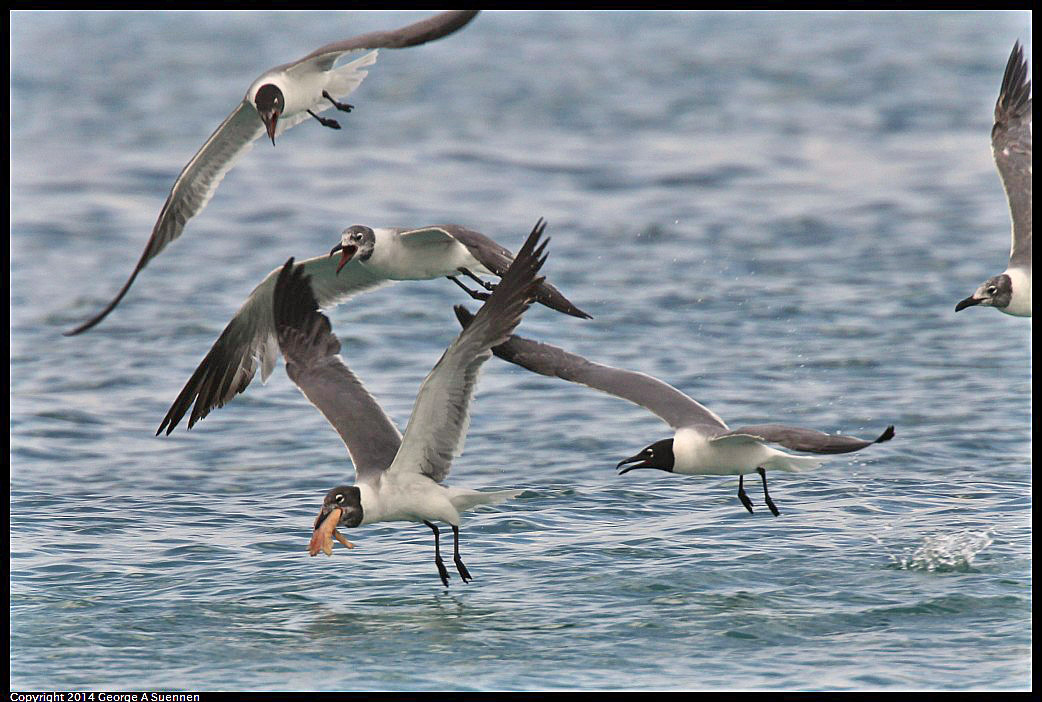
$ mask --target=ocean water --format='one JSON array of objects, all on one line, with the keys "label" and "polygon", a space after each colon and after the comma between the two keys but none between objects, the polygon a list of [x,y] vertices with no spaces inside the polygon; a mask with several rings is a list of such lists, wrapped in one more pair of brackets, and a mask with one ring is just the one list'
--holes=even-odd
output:
[{"label": "ocean water", "polygon": [[[181,238],[148,266],[118,309],[94,331],[71,339],[60,334],[107,303],[134,266],[174,177],[261,71],[348,35],[405,24],[428,13],[14,13],[11,17],[11,479],[11,684],[13,689],[359,690],[702,689],[1027,689],[1031,673],[1031,321],[980,308],[953,313],[954,304],[1006,265],[1010,218],[988,145],[993,106],[1010,48],[1018,38],[1032,57],[1030,13],[484,13],[458,34],[419,48],[382,52],[336,132],[308,122],[246,155]],[[154,436],[169,405],[253,285],[286,259],[326,253],[347,225],[399,226],[460,222],[516,249],[540,215],[550,222],[547,276],[594,320],[578,320],[535,305],[518,331],[601,362],[648,372],[692,395],[734,425],[775,421],[868,437],[896,424],[894,441],[833,459],[814,472],[769,474],[777,519],[764,508],[757,479],[750,482],[755,514],[741,508],[735,478],[614,472],[615,463],[671,433],[655,416],[621,400],[490,360],[479,383],[466,447],[447,482],[473,488],[525,488],[517,499],[464,516],[460,550],[475,580],[440,586],[426,526],[392,522],[350,531],[356,549],[310,559],[304,550],[324,491],[353,477],[338,437],[278,368],[190,431]],[[458,330],[450,306],[470,302],[449,280],[405,282],[359,297],[329,312],[346,361],[403,428],[421,381]]]}]

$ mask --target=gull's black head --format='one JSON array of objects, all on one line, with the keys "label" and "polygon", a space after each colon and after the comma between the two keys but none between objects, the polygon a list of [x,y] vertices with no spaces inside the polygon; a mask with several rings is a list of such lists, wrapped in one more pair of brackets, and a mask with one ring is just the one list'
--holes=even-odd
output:
[{"label": "gull's black head", "polygon": [[961,301],[956,305],[955,310],[957,312],[968,307],[978,305],[993,306],[1001,309],[1009,306],[1013,293],[1011,277],[1005,273],[990,278],[975,291],[973,295]]},{"label": "gull's black head", "polygon": [[266,127],[268,135],[274,145],[274,138],[278,119],[285,109],[285,101],[282,91],[275,85],[269,83],[261,86],[258,90],[254,99],[255,106]]},{"label": "gull's black head", "polygon": [[343,485],[334,488],[327,493],[324,499],[320,513],[316,519],[314,529],[318,529],[329,513],[335,508],[339,508],[342,513],[336,525],[351,528],[357,527],[363,519],[363,513],[359,487]]},{"label": "gull's black head", "polygon": [[636,464],[619,471],[619,476],[635,469],[657,469],[672,473],[675,460],[673,450],[673,439],[664,439],[650,445],[637,454],[618,463],[617,468],[630,463]]},{"label": "gull's black head", "polygon": [[341,242],[331,249],[330,256],[339,251],[342,255],[337,268],[337,274],[352,258],[357,258],[362,261],[367,261],[372,255],[375,245],[375,233],[370,227],[359,225],[353,225],[342,232]]}]

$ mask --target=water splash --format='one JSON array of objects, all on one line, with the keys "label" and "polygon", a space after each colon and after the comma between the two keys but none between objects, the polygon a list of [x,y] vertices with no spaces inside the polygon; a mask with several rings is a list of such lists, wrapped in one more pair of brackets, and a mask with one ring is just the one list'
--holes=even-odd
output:
[{"label": "water splash", "polygon": [[[896,567],[903,570],[934,572],[965,572],[969,571],[976,556],[993,542],[990,533],[986,530],[982,532],[976,531],[965,531],[925,538],[922,544],[917,547],[906,549],[904,555],[896,556],[891,553],[887,554]],[[877,536],[875,540],[882,545]]]}]

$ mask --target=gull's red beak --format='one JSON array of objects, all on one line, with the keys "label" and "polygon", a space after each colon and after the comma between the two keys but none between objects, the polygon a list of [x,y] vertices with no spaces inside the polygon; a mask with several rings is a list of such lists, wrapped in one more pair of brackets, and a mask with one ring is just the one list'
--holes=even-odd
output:
[{"label": "gull's red beak", "polygon": [[275,133],[278,119],[280,115],[279,110],[273,110],[271,113],[262,115],[262,119],[265,124],[267,133],[273,145],[275,145]]},{"label": "gull's red beak", "polygon": [[352,245],[345,246],[341,243],[333,247],[329,254],[330,256],[339,251],[341,252],[341,257],[336,270],[337,275],[341,270],[353,257],[358,250],[356,246]]}]

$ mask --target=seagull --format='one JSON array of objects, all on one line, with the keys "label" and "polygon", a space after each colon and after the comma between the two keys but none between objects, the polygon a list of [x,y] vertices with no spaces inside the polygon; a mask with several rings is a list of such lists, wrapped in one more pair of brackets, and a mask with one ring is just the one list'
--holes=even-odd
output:
[{"label": "seagull", "polygon": [[265,72],[251,84],[244,98],[226,118],[179,174],[156,221],[150,238],[134,270],[118,294],[102,311],[64,335],[75,335],[90,329],[104,319],[122,300],[140,271],[172,241],[180,236],[186,223],[204,209],[228,171],[252,148],[254,142],[266,133],[274,145],[276,136],[311,117],[327,128],[340,129],[338,121],[316,114],[332,107],[348,113],[353,107],[336,99],[345,97],[358,87],[367,74],[363,69],[376,62],[377,50],[335,69],[335,62],[346,53],[368,49],[412,47],[452,34],[465,25],[478,13],[475,9],[444,12],[396,30],[372,32],[325,45],[296,61],[275,67]]},{"label": "seagull", "polygon": [[1004,272],[987,280],[970,296],[960,301],[955,307],[956,312],[974,305],[992,306],[1004,313],[1015,316],[1031,317],[1031,283],[1032,193],[1032,137],[1031,133],[1032,113],[1031,83],[1027,76],[1027,66],[1019,40],[1014,46],[1007,64],[995,110],[995,121],[992,131],[992,149],[994,158],[1005,189],[1012,219],[1012,239],[1009,264]]},{"label": "seagull", "polygon": [[[743,475],[755,472],[761,476],[766,504],[774,516],[780,515],[768,492],[766,469],[797,471],[814,467],[827,459],[792,455],[765,444],[774,443],[795,451],[820,454],[848,453],[893,439],[893,424],[873,441],[776,424],[753,425],[731,430],[718,415],[667,383],[643,373],[598,364],[554,346],[511,335],[508,341],[491,349],[496,356],[537,373],[570,381],[628,400],[647,409],[668,423],[675,431],[674,437],[655,442],[633,456],[619,462],[620,475],[635,469],[656,469],[671,473],[705,475],[739,475],[738,497],[748,511],[753,512],[752,503],[744,491]],[[466,329],[474,317],[458,305],[455,311],[462,326]]]},{"label": "seagull", "polygon": [[[330,255],[340,252],[337,274],[352,260],[358,261],[362,269],[383,279],[394,280],[429,279],[444,276],[450,279],[475,299],[486,300],[489,293],[470,289],[457,276],[462,273],[490,292],[494,286],[480,278],[477,274],[502,276],[513,260],[513,254],[482,233],[458,225],[446,224],[413,229],[376,228],[356,224],[342,231],[341,242],[332,248]],[[544,283],[540,288],[536,300],[545,305],[572,316],[588,319],[592,317],[571,303],[552,286]]]},{"label": "seagull", "polygon": [[423,522],[434,533],[436,566],[443,585],[449,587],[448,574],[440,554],[440,531],[435,521],[449,523],[453,532],[453,560],[463,582],[473,579],[459,554],[460,513],[478,505],[498,503],[520,494],[523,490],[477,491],[444,485],[453,458],[461,453],[469,421],[469,407],[483,363],[492,356],[491,347],[506,340],[534,298],[541,278],[535,277],[545,260],[546,241],[540,242],[544,227],[537,224],[498,285],[473,318],[473,322],[449,346],[422,384],[403,436],[339,356],[340,344],[319,307],[305,269],[289,260],[278,273],[273,296],[273,317],[288,376],[329,421],[346,445],[355,468],[355,484],[335,487],[325,495],[308,550],[313,557],[320,549],[330,554],[331,533],[349,547],[353,546],[336,532],[338,525],[351,528],[382,521]]},{"label": "seagull", "polygon": [[[359,293],[403,279],[431,279],[458,272],[459,265],[483,272],[505,273],[514,258],[509,251],[481,233],[453,224],[411,230],[350,227],[346,231],[362,229],[401,252],[398,256],[384,255],[383,246],[376,255],[361,254],[348,261],[333,259],[332,254],[310,258],[301,263],[319,307],[326,308],[339,304]],[[252,292],[225,328],[175,400],[156,433],[170,434],[191,407],[188,430],[214,408],[221,407],[247,388],[260,365],[262,382],[266,382],[274,368],[277,357],[277,342],[272,314],[272,295],[280,269],[274,269]],[[589,318],[550,284],[540,278],[535,300],[556,310],[579,317]],[[473,296],[484,298],[488,293],[470,290],[455,280]],[[535,227],[542,229],[546,225],[541,218]],[[375,265],[386,260],[392,260],[392,265]]]}]

